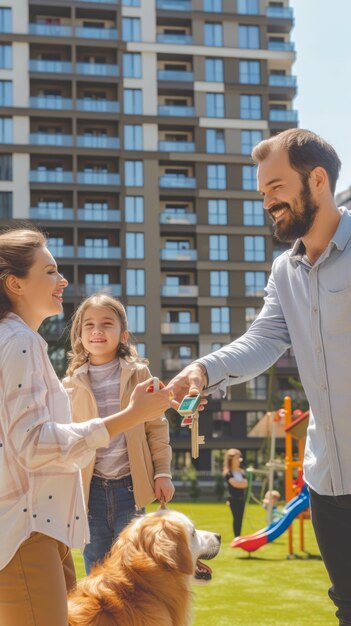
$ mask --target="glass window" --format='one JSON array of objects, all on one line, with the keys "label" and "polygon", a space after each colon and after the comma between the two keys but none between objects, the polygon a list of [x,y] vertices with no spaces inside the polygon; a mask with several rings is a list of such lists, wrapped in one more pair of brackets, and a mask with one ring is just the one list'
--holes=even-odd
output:
[{"label": "glass window", "polygon": [[246,420],[247,432],[249,432],[255,425],[264,415],[264,411],[250,411],[246,412]]},{"label": "glass window", "polygon": [[212,93],[206,93],[206,115],[209,117],[215,117],[224,118],[224,94]]},{"label": "glass window", "polygon": [[263,400],[267,399],[267,376],[261,375],[251,380],[246,383],[246,393],[248,399]]},{"label": "glass window", "polygon": [[206,151],[209,153],[225,153],[225,135],[224,130],[208,129],[206,131]]},{"label": "glass window", "polygon": [[258,15],[259,13],[259,0],[237,0],[237,13],[240,14]]},{"label": "glass window", "polygon": [[11,219],[12,217],[12,192],[10,192],[0,191],[0,218],[3,219]]},{"label": "glass window", "polygon": [[230,333],[229,307],[211,307],[211,333]]},{"label": "glass window", "polygon": [[144,358],[146,357],[146,344],[142,342],[137,342],[135,345],[139,357]]},{"label": "glass window", "polygon": [[261,119],[262,115],[261,110],[261,96],[255,95],[240,95],[240,115],[241,119]]},{"label": "glass window", "polygon": [[12,181],[12,155],[10,154],[1,154],[0,157],[0,180],[3,181]]},{"label": "glass window", "polygon": [[12,48],[11,44],[0,44],[0,69],[12,69]]},{"label": "glass window", "polygon": [[260,61],[239,61],[239,82],[242,84],[260,84],[261,80],[260,73]]},{"label": "glass window", "polygon": [[229,260],[228,259],[228,235],[209,235],[209,260],[225,261]]},{"label": "glass window", "polygon": [[222,12],[222,0],[203,0],[203,8],[205,12],[218,12],[218,13]]},{"label": "glass window", "polygon": [[143,138],[142,125],[126,124],[124,127],[124,148],[127,150],[143,150]]},{"label": "glass window", "polygon": [[246,330],[248,329],[255,320],[260,312],[261,309],[254,307],[246,307],[245,310],[245,318]]},{"label": "glass window", "polygon": [[229,275],[228,271],[210,271],[210,295],[213,296],[225,297],[229,295]]},{"label": "glass window", "polygon": [[219,23],[204,23],[204,45],[218,47],[223,45],[223,25]]},{"label": "glass window", "polygon": [[257,165],[251,166],[253,165],[246,165],[242,167],[242,188],[245,190],[257,190]]},{"label": "glass window", "polygon": [[126,232],[126,259],[144,259],[144,233],[134,232]]},{"label": "glass window", "polygon": [[125,161],[125,182],[124,180],[126,186],[133,186],[137,187],[139,186],[143,186],[144,182],[143,177],[143,161]]},{"label": "glass window", "polygon": [[128,326],[130,331],[134,333],[145,333],[145,307],[141,305],[127,305],[127,310]]},{"label": "glass window", "polygon": [[265,261],[265,238],[262,236],[244,236],[244,257],[245,261],[256,261],[261,262]]},{"label": "glass window", "polygon": [[141,78],[142,76],[141,57],[141,53],[133,53],[125,52],[123,55],[123,73],[124,77],[135,78]]},{"label": "glass window", "polygon": [[4,143],[7,144],[12,143],[12,118],[8,118],[0,117],[0,143]]},{"label": "glass window", "polygon": [[266,279],[265,272],[259,271],[253,272],[248,270],[245,274],[245,296],[254,296],[259,297],[264,296],[264,290],[266,283]]},{"label": "glass window", "polygon": [[11,33],[12,31],[12,9],[10,8],[4,7],[0,7],[0,32],[3,33]]},{"label": "glass window", "polygon": [[127,295],[132,296],[145,296],[145,269],[126,269],[126,291]]},{"label": "glass window", "polygon": [[87,273],[84,277],[84,284],[88,287],[93,288],[97,291],[101,289],[101,288],[109,285],[109,274],[107,273]]},{"label": "glass window", "polygon": [[125,221],[128,223],[144,223],[144,196],[125,196]]},{"label": "glass window", "polygon": [[208,224],[225,225],[227,224],[227,200],[223,199],[209,199],[208,202]]},{"label": "glass window", "polygon": [[124,6],[128,6],[139,7],[141,4],[141,0],[122,0],[122,5]]},{"label": "glass window", "polygon": [[207,185],[208,189],[226,189],[226,165],[222,164],[207,164]]},{"label": "glass window", "polygon": [[141,22],[140,18],[130,17],[122,17],[122,37],[123,41],[141,41]]},{"label": "glass window", "polygon": [[0,80],[0,106],[12,106],[12,81],[4,80]]},{"label": "glass window", "polygon": [[124,113],[129,114],[142,114],[142,90],[138,89],[124,89],[123,98],[124,96]]},{"label": "glass window", "polygon": [[241,130],[241,153],[245,155],[251,155],[254,146],[262,140],[263,136],[262,131],[258,130]]},{"label": "glass window", "polygon": [[260,48],[260,30],[259,26],[239,25],[239,48],[257,49]]},{"label": "glass window", "polygon": [[214,59],[210,58],[205,60],[205,80],[215,82],[224,82],[224,63],[223,59]]},{"label": "glass window", "polygon": [[243,221],[244,225],[255,226],[264,226],[264,211],[262,201],[258,200],[245,200],[243,204]]}]

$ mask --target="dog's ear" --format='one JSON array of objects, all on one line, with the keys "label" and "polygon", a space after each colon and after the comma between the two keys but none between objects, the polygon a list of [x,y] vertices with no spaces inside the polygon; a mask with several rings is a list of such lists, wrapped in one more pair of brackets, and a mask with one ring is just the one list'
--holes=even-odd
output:
[{"label": "dog's ear", "polygon": [[143,550],[160,566],[167,569],[173,569],[179,572],[190,575],[194,573],[194,565],[186,530],[180,523],[173,520],[168,519],[167,516],[160,515],[148,519],[143,526],[140,535]]}]

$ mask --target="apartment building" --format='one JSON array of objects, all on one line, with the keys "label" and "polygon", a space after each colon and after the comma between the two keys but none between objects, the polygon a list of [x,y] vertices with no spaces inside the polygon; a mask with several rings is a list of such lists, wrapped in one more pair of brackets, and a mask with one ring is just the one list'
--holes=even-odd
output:
[{"label": "apartment building", "polygon": [[[298,124],[293,104],[297,81],[291,70],[296,55],[290,36],[294,18],[288,0],[273,3],[266,0],[49,0],[0,0],[0,220],[31,219],[49,232],[49,246],[70,283],[65,296],[65,312],[61,319],[48,320],[43,327],[52,359],[59,372],[64,370],[66,323],[79,300],[100,289],[119,297],[127,307],[130,326],[140,354],[148,357],[153,373],[166,381],[188,363],[241,335],[261,308],[264,287],[272,261],[284,248],[273,240],[256,187],[256,172],[250,158],[251,147],[259,140]],[[231,388],[225,399],[215,394],[200,421],[200,430],[207,438],[196,467],[201,471],[215,469],[222,450],[232,446],[242,448],[247,460],[255,462],[262,441],[247,438],[247,433],[266,410],[268,396],[283,396],[297,368],[292,353],[282,358],[273,373],[264,374],[247,384]],[[171,425],[175,467],[180,470],[189,460],[189,435],[176,420]]]}]

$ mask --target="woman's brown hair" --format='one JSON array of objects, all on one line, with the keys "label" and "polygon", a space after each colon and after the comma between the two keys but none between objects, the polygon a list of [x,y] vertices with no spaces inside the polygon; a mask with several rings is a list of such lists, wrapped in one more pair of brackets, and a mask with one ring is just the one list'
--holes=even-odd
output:
[{"label": "woman's brown hair", "polygon": [[224,476],[228,471],[232,471],[233,467],[233,463],[234,457],[238,456],[241,457],[241,453],[240,450],[231,448],[233,449],[228,449],[225,454],[224,461],[224,465],[223,472]]},{"label": "woman's brown hair", "polygon": [[45,235],[33,226],[31,225],[24,228],[9,228],[0,232],[0,321],[8,313],[12,310],[12,303],[8,294],[6,286],[6,280],[9,275],[13,275],[19,278],[25,278],[34,262],[36,251],[46,245],[46,239]]}]

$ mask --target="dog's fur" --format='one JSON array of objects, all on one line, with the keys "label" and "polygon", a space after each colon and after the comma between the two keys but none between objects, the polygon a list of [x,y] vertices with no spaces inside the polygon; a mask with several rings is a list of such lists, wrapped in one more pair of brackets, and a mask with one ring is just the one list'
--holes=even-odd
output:
[{"label": "dog's fur", "polygon": [[[91,574],[82,580],[69,598],[69,626],[189,626],[191,617],[191,580],[199,569],[198,558],[209,559],[217,555],[220,545],[220,536],[210,532],[196,530],[190,520],[183,514],[167,509],[159,511],[137,518],[127,526],[113,546],[111,552],[102,563],[94,568]],[[207,569],[205,578],[210,578],[210,568]]]}]

